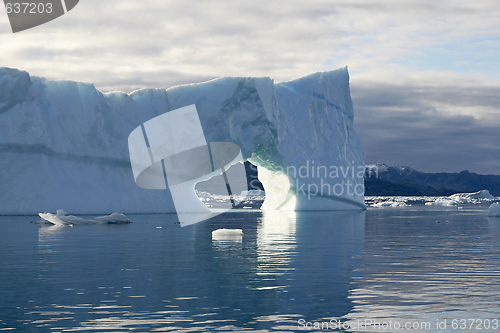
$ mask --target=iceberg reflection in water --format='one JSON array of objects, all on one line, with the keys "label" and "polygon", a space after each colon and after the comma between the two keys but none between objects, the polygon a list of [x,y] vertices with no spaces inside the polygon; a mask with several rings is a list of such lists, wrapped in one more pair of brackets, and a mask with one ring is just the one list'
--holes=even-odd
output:
[{"label": "iceberg reflection in water", "polygon": [[[460,318],[499,319],[500,279],[500,246],[497,241],[500,231],[498,219],[483,216],[488,207],[468,207],[462,208],[421,206],[352,212],[263,212],[252,210],[236,211],[181,229],[174,215],[143,215],[129,216],[136,223],[124,225],[88,225],[74,228],[29,224],[30,217],[0,217],[0,261],[2,265],[0,272],[0,329],[81,332],[170,331],[181,332],[240,331],[279,332],[300,331],[299,322],[353,323],[358,320],[397,321],[401,322],[430,321],[434,332],[436,320],[448,319],[448,328],[439,331],[452,332],[451,319]],[[212,239],[212,231],[221,229],[242,229],[241,240]],[[365,332],[381,331],[368,327]],[[449,224],[435,222],[447,219]]]}]

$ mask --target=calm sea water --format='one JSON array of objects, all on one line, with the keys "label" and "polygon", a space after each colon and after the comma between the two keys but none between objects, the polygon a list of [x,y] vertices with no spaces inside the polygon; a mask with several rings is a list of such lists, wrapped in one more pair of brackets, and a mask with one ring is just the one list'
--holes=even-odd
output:
[{"label": "calm sea water", "polygon": [[[224,214],[208,221],[182,228],[176,224],[176,215],[146,215],[128,216],[136,223],[127,225],[89,225],[62,227],[33,224],[37,217],[0,217],[0,331],[39,332],[287,332],[319,331],[340,332],[400,332],[407,328],[414,332],[500,332],[500,218],[485,218],[486,205],[470,205],[463,208],[418,206],[398,208],[369,209],[364,212],[300,212],[292,213],[245,211]],[[211,231],[220,228],[240,228],[245,233],[240,241],[213,241]]]}]

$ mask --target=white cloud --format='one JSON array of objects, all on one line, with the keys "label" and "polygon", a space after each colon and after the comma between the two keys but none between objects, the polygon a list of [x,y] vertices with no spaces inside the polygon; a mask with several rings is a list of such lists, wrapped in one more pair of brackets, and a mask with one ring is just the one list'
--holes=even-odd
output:
[{"label": "white cloud", "polygon": [[[482,39],[480,43],[495,43],[488,38],[499,37],[499,4],[490,1],[468,2],[426,1],[256,1],[251,2],[235,1],[108,1],[86,0],[66,15],[45,25],[17,34],[1,33],[2,65],[21,68],[42,76],[92,81],[100,88],[106,90],[145,83],[149,86],[165,86],[178,81],[185,75],[186,79],[225,76],[269,76],[279,80],[293,79],[312,72],[349,65],[354,77],[391,74],[407,75],[426,69],[414,68],[412,62],[433,48],[464,40]],[[158,75],[165,72],[177,73],[175,80]],[[146,76],[141,80],[124,82],[137,79],[136,72]],[[7,29],[5,14],[0,26]],[[115,86],[118,80],[111,79],[110,75],[125,81]],[[475,59],[461,59],[473,63]],[[499,58],[492,54],[491,61]]]}]

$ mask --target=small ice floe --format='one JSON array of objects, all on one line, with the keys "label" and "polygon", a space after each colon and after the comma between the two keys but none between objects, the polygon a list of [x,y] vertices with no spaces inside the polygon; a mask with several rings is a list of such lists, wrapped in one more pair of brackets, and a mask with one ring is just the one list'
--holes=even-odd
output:
[{"label": "small ice floe", "polygon": [[500,217],[500,203],[493,203],[489,208],[487,214],[487,216],[492,217]]},{"label": "small ice floe", "polygon": [[123,224],[132,223],[124,214],[118,213],[114,213],[110,215],[96,217],[95,219],[84,219],[76,216],[70,215],[66,215],[66,212],[63,209],[57,210],[57,214],[47,213],[39,213],[39,215],[43,221],[49,222],[55,225],[60,226],[71,226],[81,224]]},{"label": "small ice floe", "polygon": [[212,240],[219,241],[235,241],[240,242],[242,241],[243,233],[242,229],[228,229],[222,228],[224,229],[219,229],[212,231]]}]

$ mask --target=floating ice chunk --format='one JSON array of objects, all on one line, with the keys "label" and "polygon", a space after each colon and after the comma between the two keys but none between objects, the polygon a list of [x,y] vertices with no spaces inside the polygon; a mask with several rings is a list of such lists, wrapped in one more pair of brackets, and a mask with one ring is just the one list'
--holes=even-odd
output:
[{"label": "floating ice chunk", "polygon": [[487,190],[480,190],[480,191],[472,193],[458,193],[450,196],[451,199],[463,202],[470,202],[474,200],[495,200],[496,198],[490,194],[491,193]]},{"label": "floating ice chunk", "polygon": [[212,240],[221,241],[242,241],[243,232],[242,229],[228,229],[222,228],[224,229],[219,229],[212,231]]},{"label": "floating ice chunk", "polygon": [[481,191],[470,193],[460,193],[454,194],[448,197],[442,197],[436,198],[431,201],[426,202],[425,205],[433,205],[452,206],[471,203],[473,204],[478,203],[485,201],[491,201],[497,199],[493,196],[492,196],[488,190],[481,190]]},{"label": "floating ice chunk", "polygon": [[39,215],[43,220],[51,223],[58,226],[71,226],[79,224],[123,224],[132,223],[124,214],[118,213],[114,213],[110,215],[96,217],[94,220],[90,219],[86,219],[71,215],[66,215],[66,211],[59,209],[56,214],[48,213],[39,213]]},{"label": "floating ice chunk", "polygon": [[58,209],[60,210],[57,210],[57,214],[47,213],[39,213],[39,215],[44,221],[49,222],[53,224],[58,226],[62,226],[67,225],[72,226],[73,223],[70,222],[71,218],[75,216],[65,216],[66,213],[62,209]]},{"label": "floating ice chunk", "polygon": [[489,207],[488,211],[487,216],[494,217],[500,217],[500,203],[494,203]]},{"label": "floating ice chunk", "polygon": [[424,203],[427,205],[438,205],[451,206],[469,203],[479,203],[483,201],[490,201],[496,199],[490,194],[488,190],[481,190],[481,191],[470,193],[460,193],[454,194],[448,197],[440,197],[432,201]]}]

